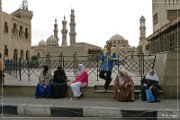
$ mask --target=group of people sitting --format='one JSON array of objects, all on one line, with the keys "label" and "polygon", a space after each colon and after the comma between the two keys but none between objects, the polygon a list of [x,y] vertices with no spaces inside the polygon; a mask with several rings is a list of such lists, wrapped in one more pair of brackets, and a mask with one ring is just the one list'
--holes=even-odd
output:
[{"label": "group of people sitting", "polygon": [[[118,74],[114,82],[113,90],[114,96],[117,100],[117,101],[124,102],[130,102],[134,101],[134,84],[132,79],[127,73],[125,70],[120,70],[119,69]],[[157,75],[156,74],[154,69],[151,69],[146,76],[145,75],[141,81],[141,93],[140,93],[142,97],[141,98],[142,101],[155,102],[160,102],[158,94],[158,80],[159,80]],[[150,95],[154,98],[150,100],[149,99],[149,93],[147,93],[147,90],[149,90],[151,94]]]},{"label": "group of people sitting", "polygon": [[74,97],[78,99],[83,96],[82,92],[80,90],[81,87],[86,87],[88,84],[88,74],[83,65],[84,64],[79,64],[78,67],[78,73],[77,75],[73,81],[68,80],[68,79],[64,70],[62,66],[58,66],[57,70],[55,70],[53,77],[50,71],[48,66],[47,65],[43,65],[42,70],[39,76],[39,81],[36,87],[35,96],[37,98],[43,98],[41,97],[50,98],[50,97],[55,98],[63,97],[67,96],[68,85],[71,86],[71,87]]},{"label": "group of people sitting", "polygon": [[[83,65],[84,64],[79,64],[78,67],[78,71],[77,75],[73,81],[68,80],[68,79],[64,70],[62,66],[58,66],[57,70],[55,70],[53,77],[47,65],[42,66],[43,69],[39,76],[39,81],[36,87],[36,90],[35,95],[37,98],[41,97],[45,97],[47,98],[52,97],[54,98],[63,97],[67,96],[68,86],[68,84],[71,88],[73,94],[75,99],[79,99],[84,96],[83,95],[80,88],[88,86],[88,74],[86,70]],[[133,102],[134,100],[134,83],[132,79],[128,74],[126,70],[120,69],[122,70],[119,70],[115,80],[114,83],[113,90],[114,96],[118,101],[123,102]],[[155,102],[159,102],[158,89],[158,77],[155,72],[152,68],[148,73],[141,81],[141,94],[142,101],[146,101],[147,99],[147,94],[145,90],[150,89],[154,98],[155,99],[151,102],[157,101]]]}]

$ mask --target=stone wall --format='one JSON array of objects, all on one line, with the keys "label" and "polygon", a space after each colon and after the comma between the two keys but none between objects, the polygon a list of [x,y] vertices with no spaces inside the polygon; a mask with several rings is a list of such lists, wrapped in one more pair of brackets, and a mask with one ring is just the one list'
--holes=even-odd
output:
[{"label": "stone wall", "polygon": [[164,98],[169,98],[169,99],[173,98],[173,99],[177,98],[180,93],[180,91],[177,89],[180,87],[180,83],[179,81],[180,75],[178,73],[180,66],[179,64],[180,60],[180,53],[174,52],[167,52],[163,53],[160,53],[156,55],[155,69],[157,74],[159,77],[159,83],[162,88],[162,89],[164,92],[163,94]]}]

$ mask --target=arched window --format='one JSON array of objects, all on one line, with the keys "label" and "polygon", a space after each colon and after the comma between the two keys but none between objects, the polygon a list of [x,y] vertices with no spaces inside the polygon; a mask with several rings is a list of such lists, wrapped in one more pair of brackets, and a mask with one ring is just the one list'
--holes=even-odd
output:
[{"label": "arched window", "polygon": [[26,60],[30,59],[29,58],[29,51],[26,51]]},{"label": "arched window", "polygon": [[23,37],[23,28],[24,27],[20,26],[19,35],[21,37]]},{"label": "arched window", "polygon": [[18,57],[18,50],[16,49],[14,49],[14,53],[13,57],[14,55],[14,59],[17,63]]},{"label": "arched window", "polygon": [[13,32],[12,30],[13,34],[15,34],[17,33],[17,24],[15,22],[13,26]]},{"label": "arched window", "polygon": [[24,52],[25,51],[21,50],[20,55],[21,60],[23,61],[24,59]]},{"label": "arched window", "polygon": [[28,28],[25,28],[25,38],[28,39]]},{"label": "arched window", "polygon": [[5,45],[4,52],[5,57],[8,57],[8,50],[7,45]]},{"label": "arched window", "polygon": [[37,56],[38,57],[40,57],[40,53],[38,51]]},{"label": "arched window", "polygon": [[6,21],[4,24],[4,32],[7,33],[8,33],[8,25]]}]

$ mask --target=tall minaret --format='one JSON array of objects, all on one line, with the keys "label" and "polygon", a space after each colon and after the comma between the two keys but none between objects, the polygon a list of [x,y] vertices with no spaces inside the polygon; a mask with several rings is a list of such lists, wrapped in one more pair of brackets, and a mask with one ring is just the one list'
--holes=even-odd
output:
[{"label": "tall minaret", "polygon": [[0,54],[1,52],[3,56],[3,47],[4,49],[3,44],[3,19],[2,15],[3,17],[2,8],[2,0],[0,0]]},{"label": "tall minaret", "polygon": [[76,25],[75,20],[74,10],[72,9],[71,8],[70,22],[69,26],[70,24],[70,34],[69,32],[70,38],[70,45],[74,45],[76,42],[76,38],[75,25]]},{"label": "tall minaret", "polygon": [[140,41],[141,41],[146,38],[146,32],[145,19],[143,16],[141,16],[140,21],[140,28],[139,26],[140,32]]},{"label": "tall minaret", "polygon": [[54,36],[57,40],[58,41],[59,40],[58,35],[58,28],[57,19],[55,19],[54,30]]},{"label": "tall minaret", "polygon": [[62,42],[61,46],[67,46],[67,33],[68,31],[66,26],[67,24],[67,20],[66,22],[65,17],[64,15],[64,20],[62,21],[63,29],[61,30],[62,36]]}]

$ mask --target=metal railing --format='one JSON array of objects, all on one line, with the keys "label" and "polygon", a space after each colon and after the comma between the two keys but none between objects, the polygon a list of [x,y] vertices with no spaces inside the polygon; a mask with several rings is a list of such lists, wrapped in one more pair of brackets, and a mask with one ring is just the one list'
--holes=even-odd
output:
[{"label": "metal railing", "polygon": [[[46,55],[46,57],[40,57],[36,60],[30,60],[22,61],[21,59],[17,60],[18,59],[13,60],[9,60],[5,61],[6,69],[5,68],[5,73],[7,73],[16,78],[19,80],[25,79],[29,80],[34,79],[38,79],[39,73],[40,75],[41,68],[44,64],[48,65],[52,71],[53,72],[60,65],[62,66],[67,74],[68,77],[72,77],[76,76],[78,64],[84,64],[84,65],[88,72],[88,75],[94,78],[98,81],[99,77],[98,78],[99,72],[99,65],[100,65],[99,61],[99,57],[98,55],[80,56],[74,52],[73,56],[66,56],[61,53],[59,56],[56,56]],[[114,65],[112,74],[116,75],[117,73],[117,69],[121,69],[123,68],[127,70],[129,72],[133,73],[134,77],[138,77],[142,78],[145,73],[150,69],[154,67],[154,65],[156,57],[155,55],[148,55],[141,54],[137,55],[132,55],[126,56],[126,58],[121,60],[119,56],[116,61],[115,59],[114,61]]]}]

